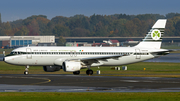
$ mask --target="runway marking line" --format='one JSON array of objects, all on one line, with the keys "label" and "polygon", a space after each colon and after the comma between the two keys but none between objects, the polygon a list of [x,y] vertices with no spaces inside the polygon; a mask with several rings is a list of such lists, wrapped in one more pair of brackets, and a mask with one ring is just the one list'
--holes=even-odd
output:
[{"label": "runway marking line", "polygon": [[[174,78],[179,78],[180,76],[180,75],[176,74],[178,75],[122,75],[116,74],[114,75],[104,75],[107,76],[112,76],[116,77],[114,76],[121,77],[161,77]],[[102,75],[101,74],[101,76],[102,76]]]},{"label": "runway marking line", "polygon": [[28,84],[30,85],[34,85],[47,83],[51,82],[51,80],[46,78],[34,78],[36,79],[47,80],[47,81],[36,83]]},{"label": "runway marking line", "polygon": [[[118,80],[113,80],[109,81],[100,81],[102,82],[106,83],[104,82],[109,82],[120,81]],[[72,82],[68,83],[59,83],[62,84],[72,84],[77,82],[75,82]],[[83,84],[88,83],[90,83],[85,81],[83,82],[78,82],[79,83]],[[88,81],[88,80],[87,79],[87,81]]]},{"label": "runway marking line", "polygon": [[31,85],[42,84],[51,82],[51,80],[46,78],[41,78],[29,77],[17,77],[7,76],[3,76],[1,77],[12,78],[21,78],[26,79],[26,78],[30,79],[34,79],[47,80],[43,82],[34,83],[28,84],[24,84],[27,85]]}]

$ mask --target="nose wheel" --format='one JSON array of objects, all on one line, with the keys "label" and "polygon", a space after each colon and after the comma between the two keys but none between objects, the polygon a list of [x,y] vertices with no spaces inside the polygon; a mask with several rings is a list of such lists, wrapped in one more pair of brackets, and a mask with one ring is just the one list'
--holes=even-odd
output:
[{"label": "nose wheel", "polygon": [[30,73],[28,72],[29,70],[28,71],[29,66],[27,64],[25,71],[24,70],[24,75],[28,75]]},{"label": "nose wheel", "polygon": [[28,75],[30,73],[28,71],[24,71],[24,75]]}]

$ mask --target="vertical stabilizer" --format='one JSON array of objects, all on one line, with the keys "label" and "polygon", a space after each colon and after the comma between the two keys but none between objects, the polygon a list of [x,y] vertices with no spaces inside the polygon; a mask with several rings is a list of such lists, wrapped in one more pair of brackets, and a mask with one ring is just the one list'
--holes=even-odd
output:
[{"label": "vertical stabilizer", "polygon": [[149,48],[160,49],[162,41],[162,38],[164,34],[164,30],[166,25],[167,19],[161,19],[157,20],[157,22],[153,25],[152,29],[148,32],[145,38],[137,45],[134,47]]}]

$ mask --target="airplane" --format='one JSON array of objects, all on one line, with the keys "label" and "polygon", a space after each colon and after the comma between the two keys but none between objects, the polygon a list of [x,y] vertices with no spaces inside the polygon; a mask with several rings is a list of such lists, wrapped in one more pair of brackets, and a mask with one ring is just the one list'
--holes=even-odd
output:
[{"label": "airplane", "polygon": [[28,70],[29,66],[43,66],[44,71],[49,72],[53,72],[58,71],[62,69],[66,72],[73,72],[74,75],[79,75],[81,69],[87,69],[86,74],[88,75],[92,75],[94,71],[90,69],[90,67],[101,66],[118,66],[130,64],[150,59],[165,55],[169,53],[169,50],[165,49],[161,49],[162,38],[164,33],[164,31],[166,24],[167,19],[159,19],[155,23],[150,30],[146,35],[144,39],[135,46],[131,47],[75,47],[53,46],[32,46],[22,47],[12,50],[12,52],[4,57],[3,61],[9,64],[26,66],[26,68],[24,72],[25,75],[29,74]]}]

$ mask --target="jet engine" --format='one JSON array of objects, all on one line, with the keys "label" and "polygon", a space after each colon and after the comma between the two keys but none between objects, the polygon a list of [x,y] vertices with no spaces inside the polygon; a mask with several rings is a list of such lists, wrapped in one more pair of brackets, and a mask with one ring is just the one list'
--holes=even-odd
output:
[{"label": "jet engine", "polygon": [[67,61],[65,61],[64,63],[63,61],[62,68],[65,72],[72,72],[79,71],[80,70],[82,66],[81,67],[81,62]]},{"label": "jet engine", "polygon": [[53,72],[58,71],[62,68],[59,66],[43,66],[44,71],[47,72]]}]

